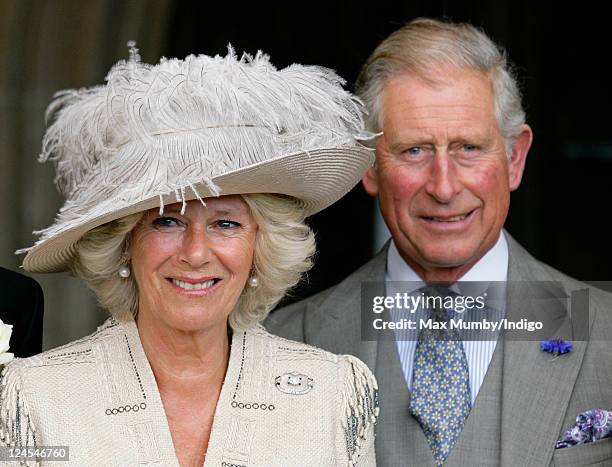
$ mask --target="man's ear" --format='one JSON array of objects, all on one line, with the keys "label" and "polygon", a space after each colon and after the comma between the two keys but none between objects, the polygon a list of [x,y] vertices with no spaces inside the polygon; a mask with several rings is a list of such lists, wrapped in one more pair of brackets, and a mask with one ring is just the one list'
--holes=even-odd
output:
[{"label": "man's ear", "polygon": [[510,191],[516,190],[520,185],[526,161],[527,155],[532,143],[533,135],[531,128],[526,123],[523,127],[512,148],[512,153],[508,168],[509,185]]},{"label": "man's ear", "polygon": [[372,196],[378,196],[379,187],[377,167],[375,163],[365,174],[362,179],[362,183],[367,193]]}]

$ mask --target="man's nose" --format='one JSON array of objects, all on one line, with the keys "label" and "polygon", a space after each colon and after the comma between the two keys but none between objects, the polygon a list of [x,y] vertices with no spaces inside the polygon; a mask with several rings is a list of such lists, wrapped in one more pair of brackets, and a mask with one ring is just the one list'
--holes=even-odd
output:
[{"label": "man's nose", "polygon": [[211,247],[211,240],[205,228],[195,228],[189,227],[185,233],[182,240],[180,260],[185,263],[194,268],[198,268],[204,265],[210,261],[213,254]]},{"label": "man's nose", "polygon": [[460,185],[457,173],[457,168],[454,162],[447,152],[438,152],[432,159],[429,168],[429,175],[428,180],[425,186],[427,192],[440,203],[449,203],[460,190]]}]

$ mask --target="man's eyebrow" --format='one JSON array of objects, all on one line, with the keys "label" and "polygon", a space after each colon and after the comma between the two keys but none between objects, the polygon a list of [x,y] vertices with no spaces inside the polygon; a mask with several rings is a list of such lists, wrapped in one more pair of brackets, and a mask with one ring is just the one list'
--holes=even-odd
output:
[{"label": "man's eyebrow", "polygon": [[393,152],[409,148],[409,147],[418,146],[431,145],[431,142],[426,141],[424,138],[407,138],[399,141],[395,141],[386,147]]},{"label": "man's eyebrow", "polygon": [[454,140],[455,143],[474,143],[480,145],[485,145],[490,144],[494,141],[494,137],[491,135],[480,134],[474,133],[464,134],[456,137]]}]

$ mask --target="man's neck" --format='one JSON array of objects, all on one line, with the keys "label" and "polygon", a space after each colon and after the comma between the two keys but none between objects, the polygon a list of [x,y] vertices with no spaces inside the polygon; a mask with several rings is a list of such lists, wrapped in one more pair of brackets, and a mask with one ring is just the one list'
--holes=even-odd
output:
[{"label": "man's neck", "polygon": [[430,283],[454,283],[458,281],[484,282],[493,281],[507,281],[508,255],[508,245],[504,234],[500,233],[499,238],[492,248],[479,257],[465,264],[447,267],[424,267],[400,251],[393,242],[389,249],[387,261],[387,280],[396,281],[410,281]]},{"label": "man's neck", "polygon": [[482,258],[480,257],[469,263],[454,267],[440,267],[424,268],[410,258],[404,255],[400,251],[400,254],[404,260],[418,275],[426,284],[435,283],[442,283],[451,284],[458,281],[462,277]]}]

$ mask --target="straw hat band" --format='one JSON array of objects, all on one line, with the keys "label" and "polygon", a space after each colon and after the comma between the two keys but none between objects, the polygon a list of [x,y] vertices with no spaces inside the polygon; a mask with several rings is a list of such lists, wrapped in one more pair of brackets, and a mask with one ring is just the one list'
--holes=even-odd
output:
[{"label": "straw hat band", "polygon": [[[211,181],[218,176],[248,166],[297,152],[308,153],[311,145],[291,138],[284,140],[271,138],[268,131],[262,132],[235,128],[227,135],[209,135],[204,132],[159,135],[150,145],[137,141],[131,141],[109,155],[100,156],[94,166],[81,175],[79,184],[72,189],[65,204],[60,211],[61,222],[78,221],[81,217],[98,210],[110,200],[121,205],[137,202],[147,197],[162,195],[186,188],[198,183],[207,183],[209,197],[221,194]],[[335,141],[328,136],[334,147],[343,147],[342,141]],[[315,140],[313,149],[318,147]],[[318,177],[326,175],[318,172]]]},{"label": "straw hat band", "polygon": [[[320,211],[344,196],[360,179],[363,173],[373,164],[374,155],[371,150],[357,146],[347,146],[322,149],[285,155],[212,177],[206,181],[193,179],[181,187],[154,194],[145,199],[135,203],[129,198],[122,198],[123,190],[105,199],[99,196],[97,208],[88,210],[80,203],[67,203],[52,227],[39,232],[42,238],[28,251],[23,265],[25,269],[34,272],[54,272],[64,270],[68,261],[74,253],[75,244],[83,234],[94,228],[121,217],[166,205],[201,198],[217,196],[210,186],[216,187],[221,195],[256,193],[275,193],[293,196],[303,204],[307,216]],[[132,194],[138,197],[138,189]]]}]

